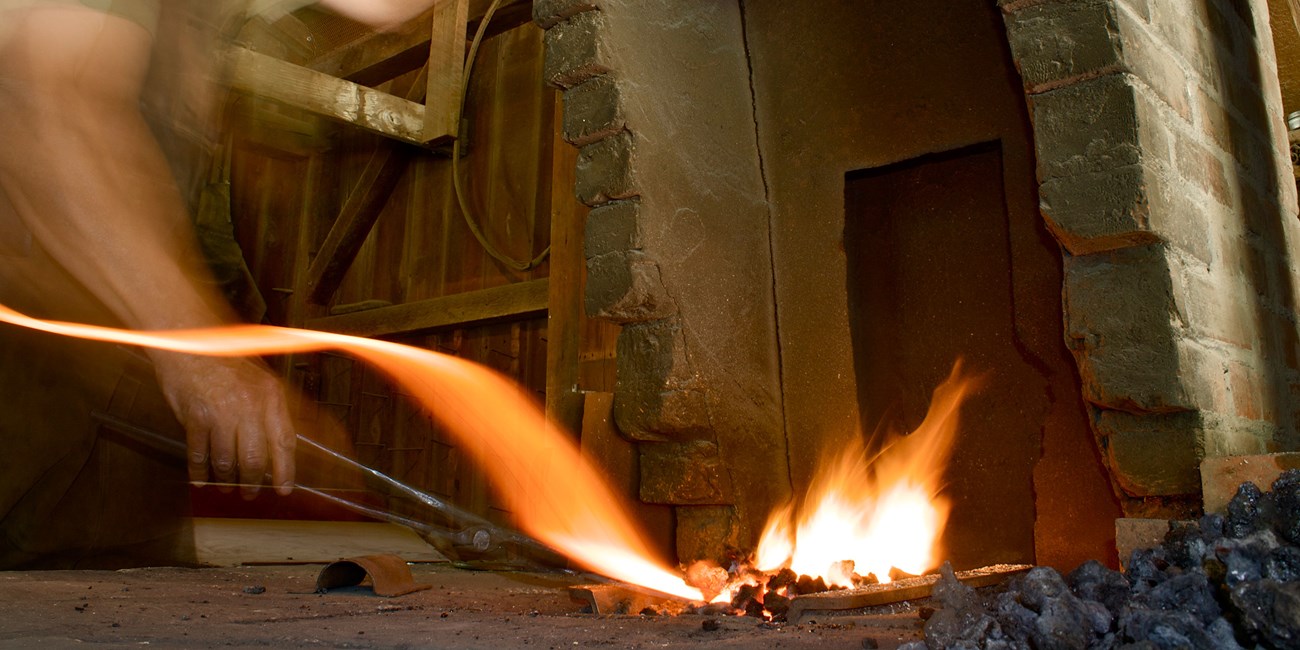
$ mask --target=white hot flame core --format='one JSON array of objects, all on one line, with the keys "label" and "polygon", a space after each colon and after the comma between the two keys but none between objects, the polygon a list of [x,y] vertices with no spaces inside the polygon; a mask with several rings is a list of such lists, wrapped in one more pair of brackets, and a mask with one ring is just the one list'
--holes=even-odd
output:
[{"label": "white hot flame core", "polygon": [[893,569],[912,574],[921,574],[939,564],[939,540],[951,508],[948,500],[939,495],[957,429],[957,409],[976,382],[962,375],[960,361],[948,378],[935,391],[930,411],[915,432],[896,439],[871,460],[857,438],[818,474],[797,512],[790,504],[775,511],[770,518],[755,554],[755,569],[771,572],[788,565],[796,574],[822,578],[828,586],[853,587],[853,575],[873,574],[881,583],[888,582]]}]

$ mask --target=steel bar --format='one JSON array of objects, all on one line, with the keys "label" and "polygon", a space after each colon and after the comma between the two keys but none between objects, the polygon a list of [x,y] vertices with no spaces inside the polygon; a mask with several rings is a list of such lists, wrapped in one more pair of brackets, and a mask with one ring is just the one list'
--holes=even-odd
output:
[{"label": "steel bar", "polygon": [[[351,501],[296,482],[294,487],[358,513],[410,528],[427,541],[442,550],[457,549],[482,553],[501,548],[505,544],[512,544],[545,557],[553,556],[554,551],[521,533],[502,528],[480,517],[374,469],[299,434],[296,439],[306,447],[378,481],[392,491],[410,499],[452,520],[461,529],[453,530],[428,524],[384,510]],[[183,459],[187,450],[184,443],[164,434],[144,428],[112,415],[94,411],[92,417],[112,430],[127,436],[160,452]]]}]

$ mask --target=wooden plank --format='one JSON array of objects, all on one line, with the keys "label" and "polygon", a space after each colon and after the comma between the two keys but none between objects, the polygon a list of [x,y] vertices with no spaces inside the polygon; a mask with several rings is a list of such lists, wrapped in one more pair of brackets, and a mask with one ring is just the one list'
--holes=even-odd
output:
[{"label": "wooden plank", "polygon": [[[884,584],[875,584],[847,590],[837,590],[792,597],[786,617],[789,623],[798,624],[806,617],[812,616],[819,612],[849,610],[929,597],[941,575],[933,574],[897,580]],[[1014,576],[1032,569],[1030,565],[991,565],[984,567],[955,573],[956,579],[970,587],[981,587],[999,584]]]},{"label": "wooden plank", "polygon": [[423,127],[423,138],[426,143],[443,143],[456,138],[459,132],[459,127],[465,57],[462,38],[466,32],[468,0],[444,0],[434,5],[430,31],[431,37],[428,60],[428,74]]},{"label": "wooden plank", "polygon": [[235,566],[246,564],[326,563],[342,558],[390,552],[412,562],[444,562],[446,558],[409,529],[389,523],[264,520],[228,518],[194,518],[190,520],[193,529],[196,563],[206,566]]},{"label": "wooden plank", "polygon": [[547,306],[549,279],[540,279],[462,293],[359,312],[310,320],[306,324],[307,328],[370,337],[384,336],[437,328],[464,326],[509,318],[522,318],[545,313]]},{"label": "wooden plank", "polygon": [[252,51],[241,47],[233,47],[228,52],[228,63],[232,73],[230,81],[232,87],[358,127],[377,134],[404,142],[422,145],[428,140],[423,137],[425,121],[425,107],[421,104]]},{"label": "wooden plank", "polygon": [[[429,59],[434,17],[441,7],[434,7],[391,31],[376,32],[327,53],[308,64],[311,69],[366,85],[376,85],[418,67]],[[518,26],[531,20],[531,0],[503,0],[489,27],[488,36]],[[492,0],[469,0],[466,31],[475,29]],[[464,32],[458,40],[463,58],[466,36]]]},{"label": "wooden plank", "polygon": [[612,490],[624,499],[634,520],[638,522],[653,550],[665,557],[673,557],[675,553],[674,506],[644,503],[640,498],[640,463],[637,444],[622,435],[615,424],[613,410],[614,394],[610,392],[589,392],[578,395],[582,405],[580,449],[585,458],[606,477]]},{"label": "wooden plank", "polygon": [[543,145],[548,154],[549,182],[539,187],[549,198],[551,255],[549,261],[550,292],[547,331],[547,356],[546,411],[548,418],[574,432],[582,428],[583,397],[579,390],[579,353],[583,306],[584,240],[585,210],[581,209],[573,190],[576,171],[576,151],[562,140],[561,93],[553,91],[552,117],[553,129],[551,141]]},{"label": "wooden plank", "polygon": [[1283,105],[1283,116],[1300,109],[1300,0],[1268,0],[1269,21],[1276,58],[1277,70]]}]

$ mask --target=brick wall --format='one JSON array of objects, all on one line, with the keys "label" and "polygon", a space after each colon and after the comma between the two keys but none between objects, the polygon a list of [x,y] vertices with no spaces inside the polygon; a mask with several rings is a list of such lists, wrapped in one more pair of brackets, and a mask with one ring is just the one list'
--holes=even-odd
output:
[{"label": "brick wall", "polygon": [[[1202,457],[1300,448],[1300,350],[1296,322],[1297,196],[1289,161],[1266,0],[999,0],[1033,120],[1041,212],[1065,252],[1063,308],[1067,343],[1076,359],[1099,445],[1129,515],[1174,514],[1197,506],[1198,465]],[[789,493],[772,287],[770,228],[739,5],[670,0],[536,0],[534,19],[547,30],[546,79],[564,90],[566,138],[580,149],[576,195],[593,207],[586,228],[589,314],[625,324],[619,343],[615,414],[620,430],[640,444],[642,499],[677,506],[679,550],[686,559],[753,542],[753,522]],[[747,471],[771,468],[759,481]]]},{"label": "brick wall", "polygon": [[1193,495],[1200,489],[1197,468],[1200,458],[1296,447],[1297,346],[1295,301],[1297,277],[1292,251],[1300,250],[1295,183],[1289,161],[1267,8],[1265,0],[1040,0],[1002,3],[1010,40],[1033,114],[1042,212],[1067,253],[1064,298],[1067,339],[1079,365],[1101,446],[1131,512],[1143,510],[1143,498]]},{"label": "brick wall", "polygon": [[641,498],[645,502],[675,506],[679,556],[686,560],[753,545],[769,511],[788,498],[790,490],[782,422],[768,227],[739,5],[688,0],[540,0],[534,3],[535,22],[547,28],[545,79],[564,90],[564,136],[579,149],[575,192],[591,209],[586,225],[586,309],[590,315],[624,324],[618,340],[614,416],[620,432],[638,443]]}]

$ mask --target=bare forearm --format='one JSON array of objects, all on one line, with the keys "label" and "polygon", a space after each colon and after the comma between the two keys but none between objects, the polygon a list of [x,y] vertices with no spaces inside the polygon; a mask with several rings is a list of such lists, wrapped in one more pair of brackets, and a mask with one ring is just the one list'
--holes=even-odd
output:
[{"label": "bare forearm", "polygon": [[443,0],[321,0],[320,4],[338,13],[367,24],[377,26],[389,26],[401,23],[418,15],[426,9]]},{"label": "bare forearm", "polygon": [[[0,186],[40,246],[127,326],[143,329],[168,329],[210,326],[222,322],[224,311],[206,276],[188,216],[162,153],[137,108],[143,76],[148,68],[151,41],[148,32],[138,25],[73,4],[59,4],[0,14],[13,29],[0,35],[0,173]],[[151,352],[163,392],[187,432],[192,479],[206,480],[210,463],[218,481],[241,480],[254,492],[268,467],[282,491],[293,483],[293,428],[278,380],[256,361]]]},{"label": "bare forearm", "polygon": [[213,325],[222,319],[211,295],[205,295],[199,258],[178,192],[171,182],[168,170],[139,115],[100,106],[98,111],[83,111],[65,104],[59,113],[43,109],[35,119],[9,120],[0,130],[12,150],[25,152],[21,158],[6,156],[0,171],[0,181],[35,240],[76,279],[96,295],[124,324],[140,329],[164,329]]}]

